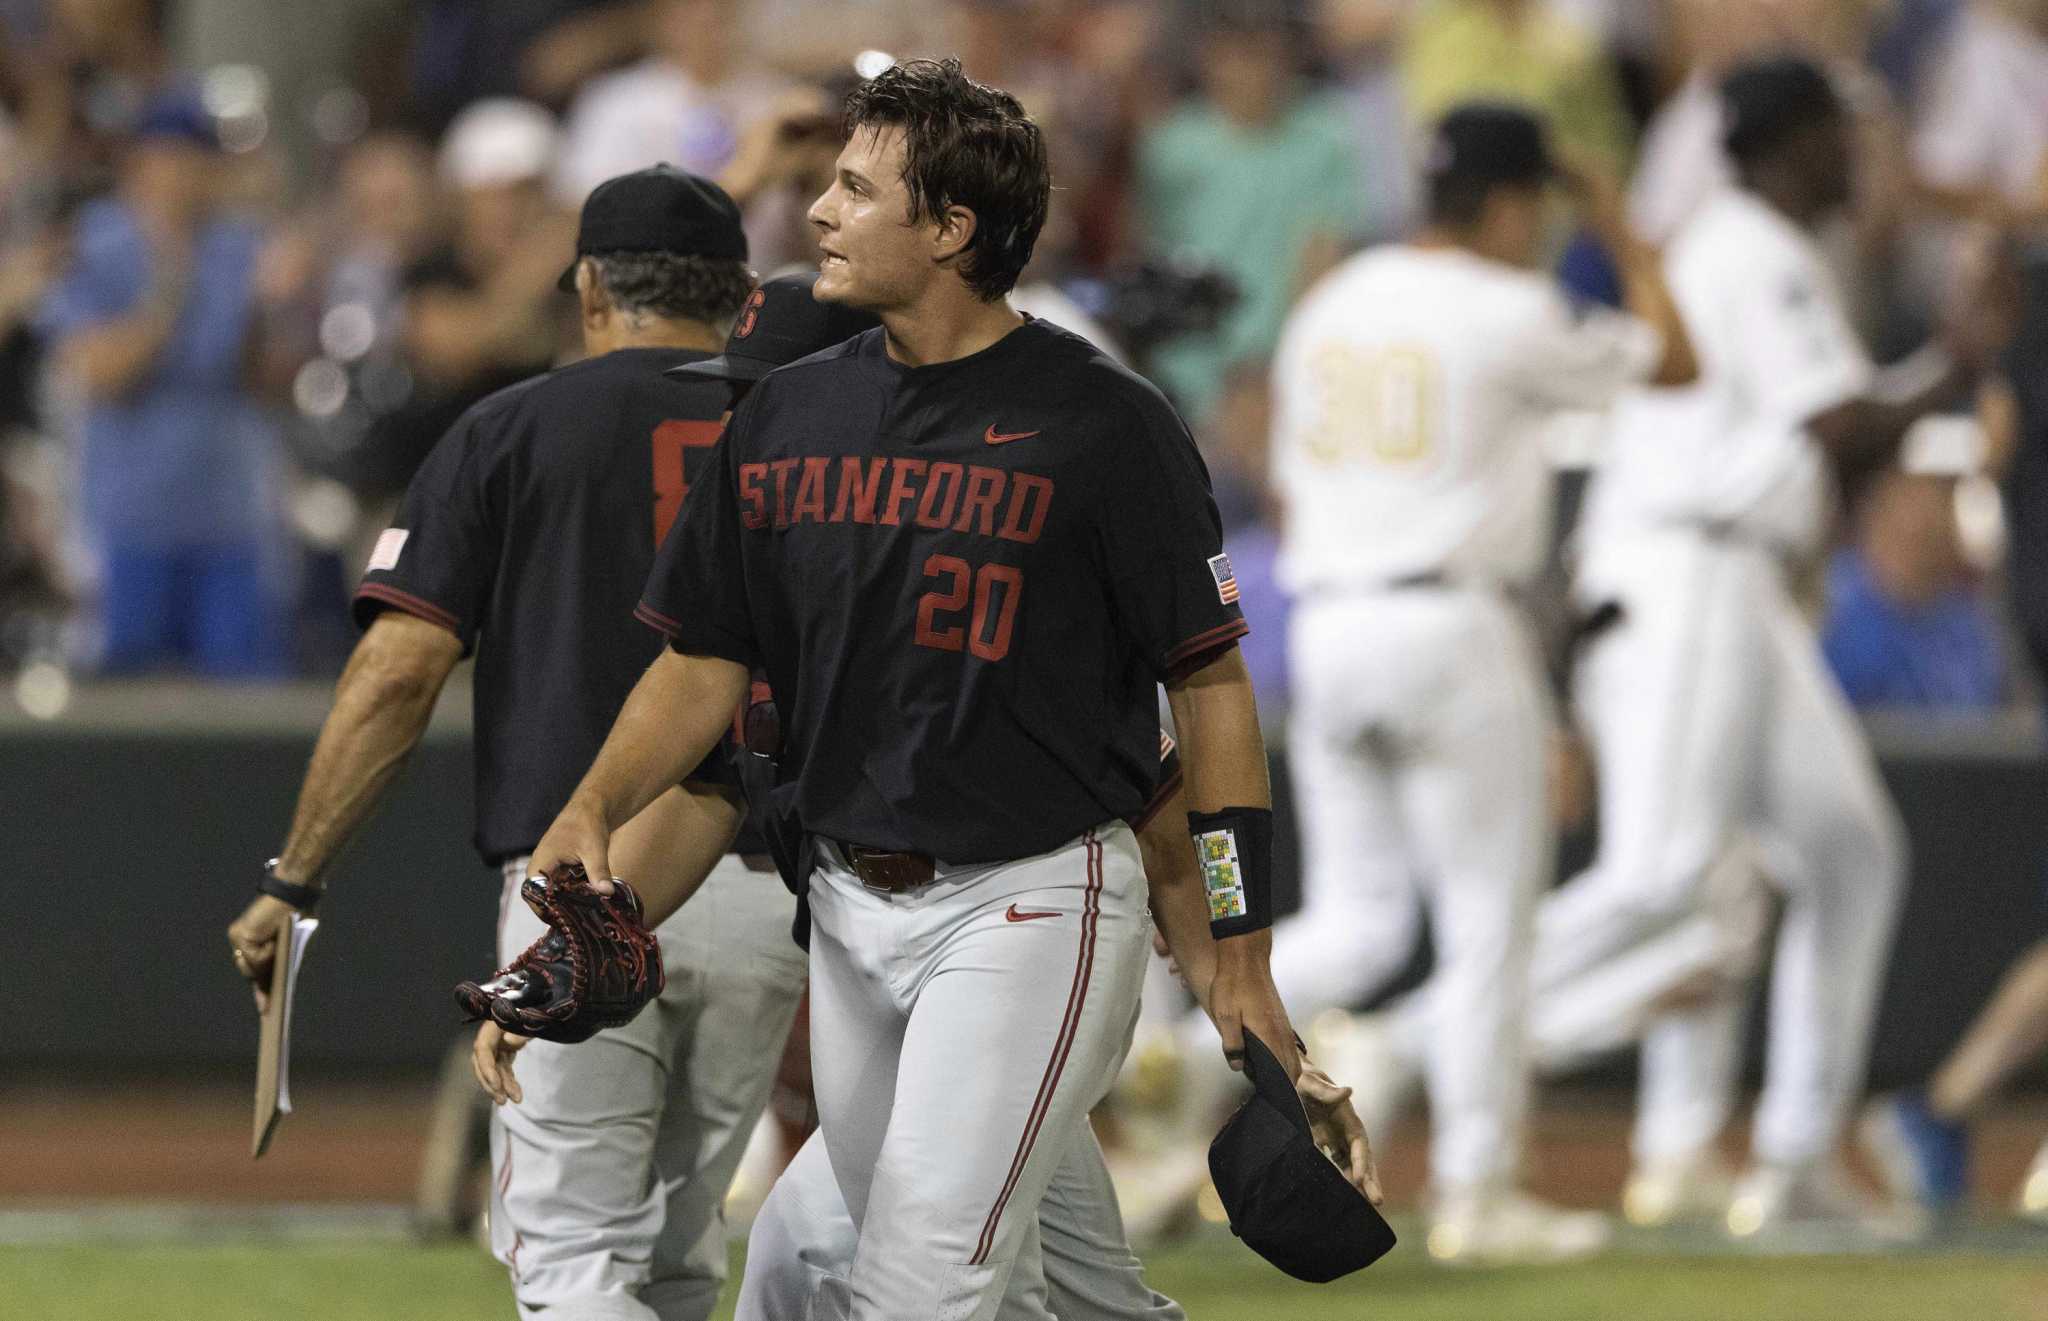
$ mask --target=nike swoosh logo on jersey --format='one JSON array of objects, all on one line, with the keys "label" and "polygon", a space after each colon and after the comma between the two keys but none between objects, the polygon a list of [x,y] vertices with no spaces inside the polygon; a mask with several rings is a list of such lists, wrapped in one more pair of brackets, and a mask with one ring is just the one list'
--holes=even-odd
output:
[{"label": "nike swoosh logo on jersey", "polygon": [[1015,433],[998,433],[994,426],[990,425],[986,431],[984,437],[985,442],[990,445],[998,445],[1035,436],[1041,433],[1037,430]]},{"label": "nike swoosh logo on jersey", "polygon": [[1032,920],[1057,917],[1061,915],[1058,911],[1020,911],[1013,902],[1007,910],[1005,916],[1008,922],[1020,922]]}]

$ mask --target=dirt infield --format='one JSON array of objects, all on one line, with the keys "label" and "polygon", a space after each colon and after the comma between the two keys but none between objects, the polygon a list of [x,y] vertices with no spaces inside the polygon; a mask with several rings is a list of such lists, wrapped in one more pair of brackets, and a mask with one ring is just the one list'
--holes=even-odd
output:
[{"label": "dirt infield", "polygon": [[[316,1078],[299,1081],[296,1112],[286,1119],[270,1153],[259,1163],[248,1158],[250,1115],[247,1085],[239,1080],[197,1081],[46,1082],[0,1086],[0,1203],[109,1200],[171,1200],[220,1203],[407,1203],[414,1196],[434,1097],[432,1077],[374,1083]],[[1567,1204],[1612,1206],[1625,1176],[1628,1096],[1614,1091],[1552,1090],[1533,1122],[1530,1175],[1537,1189]],[[2028,1162],[2048,1131],[2048,1098],[2033,1097],[2006,1107],[1979,1126],[1974,1176],[1979,1199],[1988,1209],[2006,1206]],[[1390,1194],[1397,1205],[1411,1204],[1423,1178],[1425,1129],[1416,1121],[1378,1142]],[[1729,1135],[1731,1155],[1742,1151],[1740,1132]]]}]

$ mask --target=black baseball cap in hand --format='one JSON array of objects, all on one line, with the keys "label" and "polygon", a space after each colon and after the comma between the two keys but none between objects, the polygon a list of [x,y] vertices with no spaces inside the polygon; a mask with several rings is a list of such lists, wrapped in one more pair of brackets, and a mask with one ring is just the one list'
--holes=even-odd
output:
[{"label": "black baseball cap in hand", "polygon": [[1437,122],[1427,149],[1424,169],[1433,178],[1464,178],[1487,184],[1540,185],[1558,174],[1541,122],[1527,110],[1508,103],[1477,101],[1455,106]]},{"label": "black baseball cap in hand", "polygon": [[[577,258],[599,253],[664,253],[721,260],[747,260],[748,248],[739,207],[720,185],[665,163],[606,180],[593,190],[582,207],[576,246]],[[575,264],[573,260],[558,282],[561,290],[574,290]]]},{"label": "black baseball cap in hand", "polygon": [[1268,1261],[1294,1278],[1316,1283],[1329,1282],[1371,1264],[1396,1245],[1396,1236],[1379,1212],[1315,1143],[1307,1114],[1281,1064],[1255,1035],[1245,1032],[1245,1071],[1253,1086],[1253,1095],[1227,1122],[1209,1147],[1210,1174],[1235,1234]]},{"label": "black baseball cap in hand", "polygon": [[670,375],[708,377],[719,380],[753,382],[777,368],[833,346],[880,324],[874,314],[833,303],[820,303],[811,296],[816,272],[776,277],[762,283],[745,302],[720,356],[668,369]]}]

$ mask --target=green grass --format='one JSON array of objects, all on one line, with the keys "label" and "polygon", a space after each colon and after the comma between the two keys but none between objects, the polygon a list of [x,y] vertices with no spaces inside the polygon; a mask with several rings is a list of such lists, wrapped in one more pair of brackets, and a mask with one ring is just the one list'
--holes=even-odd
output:
[{"label": "green grass", "polygon": [[[1182,1301],[1194,1321],[1604,1321],[2037,1321],[2048,1316],[2048,1264],[2020,1257],[1944,1257],[1782,1259],[1614,1257],[1576,1267],[1482,1272],[1437,1269],[1407,1248],[1360,1276],[1326,1287],[1303,1286],[1277,1275],[1229,1239],[1207,1238],[1151,1258],[1155,1285]],[[68,1245],[0,1248],[0,1317],[55,1321],[502,1321],[513,1315],[504,1278],[496,1264],[469,1247],[341,1246],[216,1246],[132,1248]]]}]

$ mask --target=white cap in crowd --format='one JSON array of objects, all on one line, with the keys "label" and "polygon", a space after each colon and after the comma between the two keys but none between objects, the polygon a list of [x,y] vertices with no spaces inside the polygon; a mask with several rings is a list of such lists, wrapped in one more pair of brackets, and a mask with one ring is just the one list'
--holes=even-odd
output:
[{"label": "white cap in crowd", "polygon": [[490,98],[473,103],[461,111],[448,128],[441,144],[438,167],[442,182],[454,189],[470,189],[515,183],[546,176],[552,169],[560,133],[552,113],[534,102],[513,98]]}]

